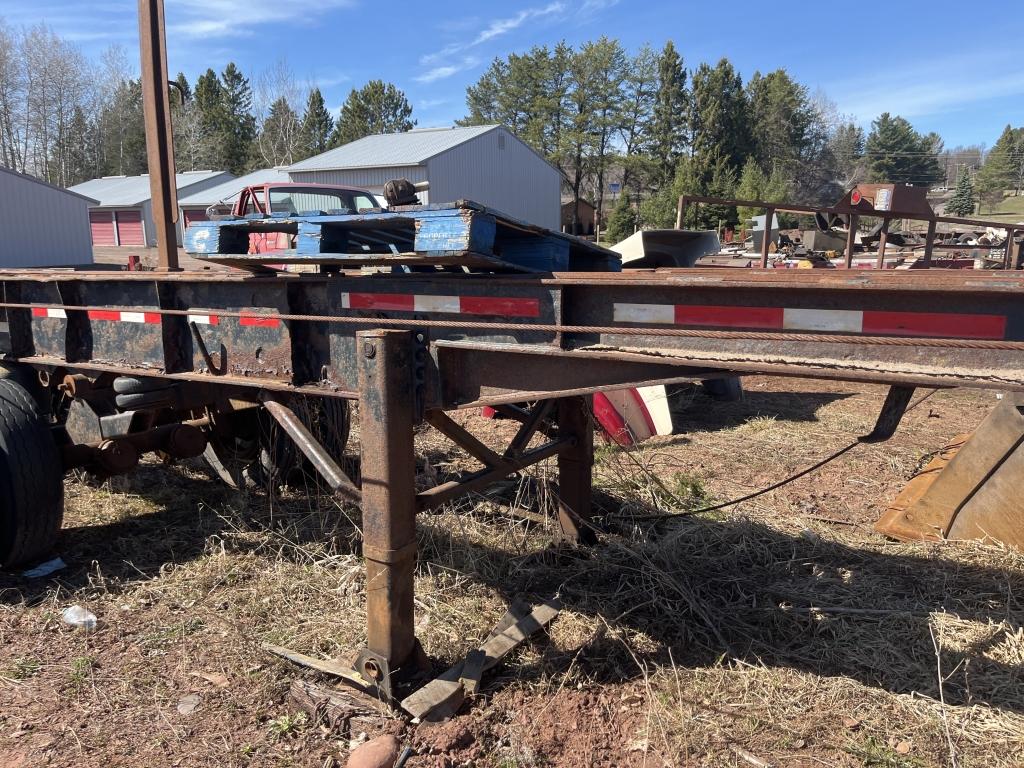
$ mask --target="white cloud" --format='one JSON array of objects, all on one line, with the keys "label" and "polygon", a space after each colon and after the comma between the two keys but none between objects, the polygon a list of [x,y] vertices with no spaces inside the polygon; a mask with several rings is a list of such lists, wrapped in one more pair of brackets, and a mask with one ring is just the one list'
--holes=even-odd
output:
[{"label": "white cloud", "polygon": [[447,104],[450,100],[446,98],[437,98],[435,99],[422,99],[417,102],[416,106],[420,109],[427,110]]},{"label": "white cloud", "polygon": [[355,0],[324,0],[298,9],[294,4],[271,0],[248,0],[241,9],[236,0],[167,0],[167,7],[165,12],[168,34],[197,39],[251,36],[255,27],[273,23],[287,23],[296,25],[312,23],[318,16],[335,9],[351,7]]},{"label": "white cloud", "polygon": [[421,56],[420,63],[427,66],[437,64],[460,52],[484,43],[506,34],[520,27],[528,21],[557,15],[563,13],[566,9],[565,3],[559,0],[548,5],[524,9],[513,16],[505,18],[491,20],[487,25],[468,41],[448,44],[440,50]]},{"label": "white cloud", "polygon": [[448,78],[459,72],[469,69],[475,66],[479,63],[479,59],[472,56],[462,57],[460,63],[437,66],[430,69],[414,78],[415,81],[421,83],[429,83]]}]

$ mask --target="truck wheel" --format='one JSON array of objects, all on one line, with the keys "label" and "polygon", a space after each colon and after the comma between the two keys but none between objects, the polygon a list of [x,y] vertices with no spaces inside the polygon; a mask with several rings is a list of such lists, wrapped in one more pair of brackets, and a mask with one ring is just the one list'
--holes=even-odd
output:
[{"label": "truck wheel", "polygon": [[[299,395],[289,398],[288,404],[317,440],[336,461],[340,462],[349,438],[350,426],[350,413],[348,401],[339,398],[306,396]],[[265,412],[262,413],[260,438],[261,448],[259,465],[261,470],[258,480],[265,484],[275,485],[288,482],[298,471],[309,477],[316,477],[318,473],[287,434]]]},{"label": "truck wheel", "polygon": [[59,451],[34,399],[28,390],[12,378],[0,378],[0,566],[7,568],[24,564],[45,555],[54,545],[63,519],[63,469]]},{"label": "truck wheel", "polygon": [[709,396],[716,400],[727,402],[737,402],[743,399],[743,389],[742,382],[740,377],[725,377],[727,378],[703,380],[701,383],[703,389]]}]

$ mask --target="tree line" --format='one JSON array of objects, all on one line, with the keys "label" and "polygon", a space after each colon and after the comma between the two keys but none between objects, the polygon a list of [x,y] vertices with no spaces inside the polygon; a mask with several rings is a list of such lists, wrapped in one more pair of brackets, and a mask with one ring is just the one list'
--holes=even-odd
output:
[{"label": "tree line", "polygon": [[[562,171],[565,189],[573,200],[589,199],[601,211],[615,208],[606,223],[617,236],[640,226],[672,226],[679,193],[828,205],[858,181],[971,186],[970,198],[964,188],[953,203],[961,210],[977,201],[997,206],[1006,190],[1019,192],[1024,183],[1024,129],[1008,126],[988,153],[981,147],[944,148],[939,135],[919,133],[906,119],[886,112],[873,121],[867,133],[821,93],[812,93],[782,68],[744,80],[728,59],[689,67],[671,40],[658,52],[647,45],[630,55],[617,40],[605,37],[573,47],[563,43],[496,58],[466,93],[466,115],[459,124],[502,123]],[[95,63],[44,25],[15,30],[0,21],[0,164],[66,187],[97,176],[144,174],[146,161],[140,81],[123,49],[111,47]],[[301,85],[283,60],[251,80],[232,62],[218,72],[208,69],[192,83],[180,72],[171,90],[175,151],[178,170],[223,169],[239,175],[255,168],[288,165],[365,135],[408,130],[417,124],[407,97],[395,85],[376,79],[351,92],[338,113],[333,116],[316,84]],[[691,209],[691,226],[732,226],[756,211],[702,205]],[[614,182],[620,191],[613,207],[607,198]]]},{"label": "tree line", "polygon": [[[111,46],[93,63],[78,48],[42,24],[19,30],[0,21],[0,165],[34,175],[58,186],[69,186],[100,176],[141,174],[147,171],[141,81],[123,48]],[[331,114],[318,87],[300,85],[284,61],[251,80],[232,62],[218,73],[209,68],[192,83],[180,72],[170,93],[177,170],[217,169],[239,174],[261,167],[287,165],[369,134],[410,130],[415,124],[407,98],[394,85],[377,80],[352,90],[336,117]]]}]

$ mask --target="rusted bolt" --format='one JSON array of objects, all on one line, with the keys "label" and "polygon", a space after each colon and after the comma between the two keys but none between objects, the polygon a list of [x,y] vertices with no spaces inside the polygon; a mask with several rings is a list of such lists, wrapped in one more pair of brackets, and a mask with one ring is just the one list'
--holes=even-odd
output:
[{"label": "rusted bolt", "polygon": [[365,342],[363,348],[364,356],[369,359],[373,359],[376,354],[376,349],[375,345],[369,342]]}]

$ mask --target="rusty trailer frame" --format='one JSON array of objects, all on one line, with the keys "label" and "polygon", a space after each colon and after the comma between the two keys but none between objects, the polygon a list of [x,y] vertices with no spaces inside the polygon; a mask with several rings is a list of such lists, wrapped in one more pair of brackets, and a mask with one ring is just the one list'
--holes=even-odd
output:
[{"label": "rusty trailer frame", "polygon": [[[174,385],[175,399],[159,401],[163,422],[118,422],[124,429],[86,446],[63,438],[65,466],[97,462],[108,472],[128,470],[144,449],[194,456],[226,413],[264,411],[281,426],[341,499],[361,504],[367,588],[367,640],[351,675],[390,698],[394,682],[421,657],[414,635],[413,581],[416,553],[416,515],[550,457],[558,458],[559,523],[567,539],[593,539],[590,506],[593,439],[588,396],[598,390],[719,377],[743,372],[888,383],[905,396],[913,386],[965,386],[1024,391],[1024,274],[926,271],[911,273],[679,269],[606,274],[570,273],[545,276],[449,275],[252,275],[221,273],[85,273],[46,271],[0,273],[6,334],[0,334],[0,350],[6,363],[35,369],[48,386],[90,398],[119,379]],[[361,478],[354,481],[290,406],[295,395],[358,400],[361,432]],[[426,490],[415,489],[414,427],[423,421],[436,427],[482,464],[478,471]],[[504,452],[493,451],[444,412],[483,404],[500,405],[522,425]],[[901,395],[885,410],[890,423],[907,404]],[[532,411],[510,405],[534,401]]]}]

